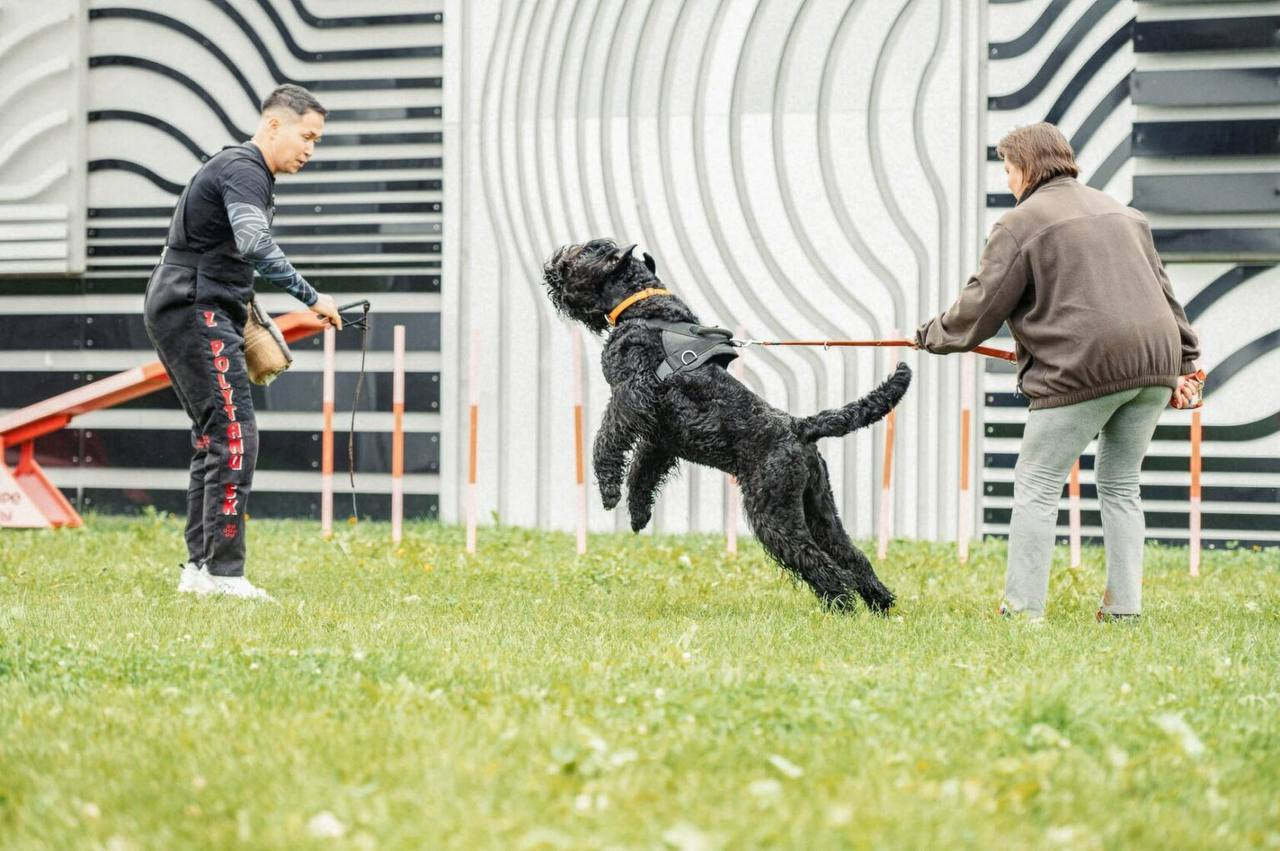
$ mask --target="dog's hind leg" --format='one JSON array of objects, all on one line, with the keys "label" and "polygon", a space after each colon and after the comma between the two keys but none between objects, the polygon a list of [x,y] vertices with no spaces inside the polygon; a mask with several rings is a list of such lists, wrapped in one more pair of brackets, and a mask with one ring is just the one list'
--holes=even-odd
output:
[{"label": "dog's hind leg", "polygon": [[835,608],[848,609],[851,603],[850,595],[857,592],[855,578],[849,568],[833,559],[814,538],[805,522],[804,501],[807,473],[803,459],[788,457],[783,464],[767,463],[762,465],[763,472],[741,480],[744,509],[755,535],[767,553],[783,567],[807,583],[823,602]]},{"label": "dog's hind leg", "polygon": [[853,589],[874,611],[885,611],[894,604],[895,595],[882,584],[864,553],[852,543],[840,519],[831,488],[826,462],[814,447],[808,458],[809,477],[804,496],[804,511],[806,524],[816,542],[832,558],[849,569],[853,575]]},{"label": "dog's hind leg", "polygon": [[650,521],[658,489],[680,460],[674,455],[642,438],[635,448],[631,457],[627,480],[628,488],[627,503],[633,531],[639,533]]}]

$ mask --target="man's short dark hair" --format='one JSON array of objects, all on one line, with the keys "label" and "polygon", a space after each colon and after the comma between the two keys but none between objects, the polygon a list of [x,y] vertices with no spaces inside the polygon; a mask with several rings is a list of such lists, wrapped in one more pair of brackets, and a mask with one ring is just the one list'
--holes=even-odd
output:
[{"label": "man's short dark hair", "polygon": [[291,110],[300,116],[310,112],[315,112],[322,116],[326,116],[328,112],[306,88],[293,84],[284,84],[272,91],[263,101],[261,105],[261,112],[265,113],[270,109],[282,107]]}]

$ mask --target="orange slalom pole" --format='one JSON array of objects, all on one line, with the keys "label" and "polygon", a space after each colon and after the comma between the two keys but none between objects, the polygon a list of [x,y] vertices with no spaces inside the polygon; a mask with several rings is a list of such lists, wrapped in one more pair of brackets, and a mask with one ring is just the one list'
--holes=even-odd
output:
[{"label": "orange slalom pole", "polygon": [[321,504],[322,536],[329,539],[333,533],[333,477],[334,443],[333,425],[335,388],[336,332],[332,326],[327,326],[324,332],[324,350],[322,392],[322,407],[323,417],[322,440],[321,481],[322,486]]},{"label": "orange slalom pole", "polygon": [[[727,475],[725,482],[725,518],[726,552],[732,555],[738,552],[739,494],[738,482],[734,475]],[[730,367],[730,373],[741,382],[743,369],[741,356],[733,361]],[[736,333],[737,338],[745,336],[745,331],[743,327],[739,326]]]},{"label": "orange slalom pole", "polygon": [[1073,569],[1081,566],[1081,522],[1080,499],[1080,462],[1077,457],[1070,471],[1068,490],[1070,565]]},{"label": "orange slalom pole", "polygon": [[403,479],[404,457],[404,434],[403,430],[405,377],[405,325],[395,325],[393,331],[393,417],[391,487],[392,506],[391,507],[392,541],[397,544],[401,542],[403,529]]},{"label": "orange slalom pole", "polygon": [[577,494],[577,552],[581,555],[587,551],[587,497],[585,475],[584,442],[584,424],[583,417],[584,395],[582,361],[582,341],[579,327],[576,323],[571,330],[573,350],[574,416],[574,440],[575,470]]},{"label": "orange slalom pole", "polygon": [[478,332],[473,330],[471,335],[469,357],[469,450],[468,483],[466,506],[466,551],[470,554],[476,553],[476,489],[478,466],[478,368],[477,364],[478,352]]},{"label": "orange slalom pole", "polygon": [[1201,412],[1193,409],[1191,418],[1190,435],[1191,445],[1190,468],[1190,539],[1189,543],[1190,575],[1197,578],[1200,574],[1201,546],[1201,468],[1202,463],[1201,450],[1202,431]]},{"label": "orange slalom pole", "polygon": [[957,530],[958,560],[962,565],[969,561],[969,547],[971,534],[970,525],[973,506],[970,465],[972,417],[974,402],[974,359],[972,354],[966,353],[961,356],[961,405],[960,448],[960,500]]},{"label": "orange slalom pole", "polygon": [[895,411],[890,411],[885,419],[886,425],[882,485],[880,505],[879,539],[878,558],[882,560],[886,557],[888,544],[892,526],[892,501],[891,497],[892,467],[895,431]]}]

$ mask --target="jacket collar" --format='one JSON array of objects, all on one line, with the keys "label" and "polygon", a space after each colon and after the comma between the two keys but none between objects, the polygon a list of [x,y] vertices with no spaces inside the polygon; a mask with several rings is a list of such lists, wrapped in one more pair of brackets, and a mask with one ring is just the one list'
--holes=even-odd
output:
[{"label": "jacket collar", "polygon": [[1062,184],[1076,179],[1068,175],[1058,175],[1058,176],[1042,181],[1027,189],[1017,201],[1015,206],[1019,206],[1025,202],[1037,191],[1045,186]]}]

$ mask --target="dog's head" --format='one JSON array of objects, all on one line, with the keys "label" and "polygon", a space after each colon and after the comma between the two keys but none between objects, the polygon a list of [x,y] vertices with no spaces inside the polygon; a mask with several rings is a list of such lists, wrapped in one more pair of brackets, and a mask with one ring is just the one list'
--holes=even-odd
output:
[{"label": "dog's head", "polygon": [[628,296],[656,284],[655,261],[645,252],[640,259],[633,255],[634,245],[620,247],[613,239],[596,239],[586,243],[566,245],[557,250],[543,266],[544,281],[551,301],[558,312],[571,319],[581,322],[595,334],[608,329],[608,314]]}]

